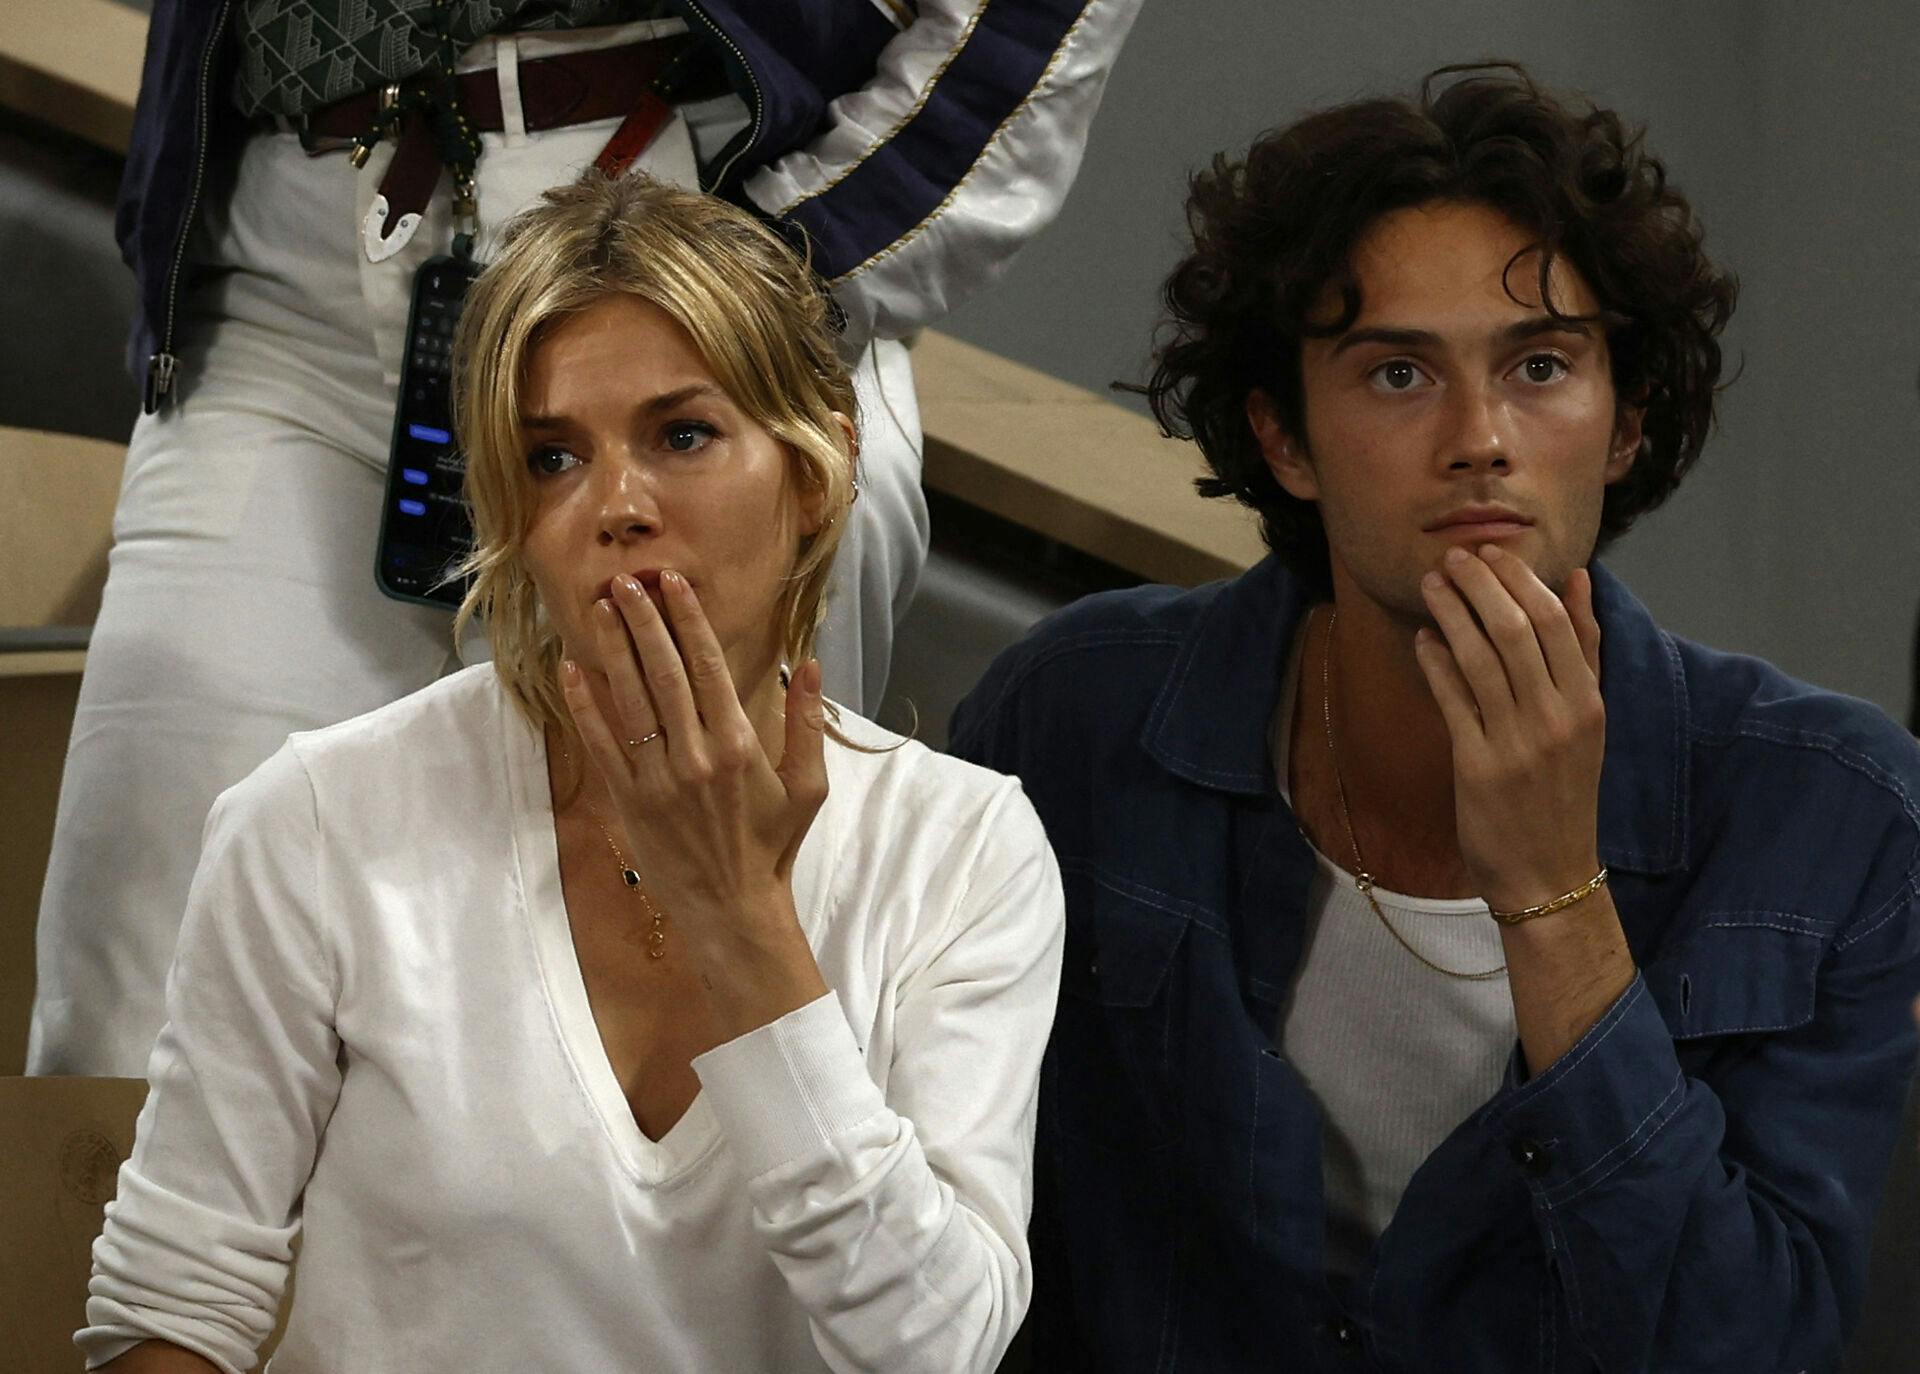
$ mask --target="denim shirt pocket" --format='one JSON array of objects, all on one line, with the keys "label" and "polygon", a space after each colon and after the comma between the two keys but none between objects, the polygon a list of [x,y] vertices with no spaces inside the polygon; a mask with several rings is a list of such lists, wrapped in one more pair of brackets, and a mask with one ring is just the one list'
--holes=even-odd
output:
[{"label": "denim shirt pocket", "polygon": [[1083,876],[1079,900],[1069,899],[1059,1007],[1050,1050],[1055,1125],[1062,1133],[1107,1149],[1132,1153],[1170,1145],[1178,1110],[1168,1089],[1169,1019],[1174,998],[1170,971],[1190,921],[1186,916]]},{"label": "denim shirt pocket", "polygon": [[1642,977],[1677,1043],[1713,1037],[1785,1031],[1808,1023],[1814,1016],[1818,968],[1827,948],[1830,931],[1824,923],[1784,913],[1758,912],[1709,913],[1699,927],[1662,951],[1643,968]]}]

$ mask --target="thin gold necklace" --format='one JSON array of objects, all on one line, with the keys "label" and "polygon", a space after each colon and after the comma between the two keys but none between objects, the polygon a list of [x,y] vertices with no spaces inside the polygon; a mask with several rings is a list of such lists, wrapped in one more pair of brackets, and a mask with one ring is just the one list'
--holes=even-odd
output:
[{"label": "thin gold necklace", "polygon": [[1507,967],[1505,963],[1493,969],[1475,972],[1450,969],[1434,962],[1422,954],[1395,928],[1373,895],[1375,880],[1365,867],[1351,821],[1335,740],[1331,709],[1331,653],[1337,609],[1330,609],[1323,651],[1323,718],[1342,819],[1353,855],[1356,885],[1377,918],[1397,943],[1424,966],[1449,977],[1469,981],[1487,980],[1504,973]]},{"label": "thin gold necklace", "polygon": [[640,875],[626,860],[617,843],[592,806],[582,798],[588,814],[607,842],[617,862],[623,881],[637,896],[650,919],[651,924],[646,936],[649,956],[655,960],[665,956],[664,915],[652,901],[641,884]]},{"label": "thin gold necklace", "polygon": [[[590,818],[607,843],[616,860],[623,881],[638,897],[650,920],[650,926],[646,936],[649,956],[655,960],[665,956],[664,915],[649,897],[642,885],[639,873],[626,859],[613,836],[590,801],[583,795],[580,799]],[[562,744],[560,752],[571,768],[570,754]]]}]

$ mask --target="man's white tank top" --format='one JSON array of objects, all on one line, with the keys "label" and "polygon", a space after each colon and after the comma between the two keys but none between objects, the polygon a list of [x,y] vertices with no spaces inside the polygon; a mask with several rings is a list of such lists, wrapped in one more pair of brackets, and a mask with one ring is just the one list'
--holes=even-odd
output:
[{"label": "man's white tank top", "polygon": [[[1518,1038],[1506,977],[1475,981],[1448,977],[1422,965],[1387,931],[1360,891],[1352,874],[1316,850],[1316,870],[1305,911],[1305,952],[1276,1030],[1276,1045],[1307,1083],[1322,1111],[1322,1162],[1327,1211],[1327,1268],[1353,1274],[1389,1221],[1410,1179],[1430,1152],[1499,1087]],[[1414,898],[1375,887],[1372,895],[1401,938],[1442,968],[1465,971],[1497,968],[1503,960],[1499,929],[1482,901]],[[1287,796],[1291,723],[1298,694],[1304,632],[1296,641],[1270,737],[1279,789]]]}]

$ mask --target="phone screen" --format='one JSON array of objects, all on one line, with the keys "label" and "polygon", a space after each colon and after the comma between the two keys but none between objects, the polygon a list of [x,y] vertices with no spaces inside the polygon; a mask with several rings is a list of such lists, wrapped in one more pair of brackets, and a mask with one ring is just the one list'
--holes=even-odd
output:
[{"label": "phone screen", "polygon": [[451,380],[453,338],[466,292],[480,266],[468,259],[446,256],[430,259],[416,274],[389,465],[375,576],[381,591],[398,599],[457,607],[466,592],[467,580],[449,576],[474,547],[470,517],[463,493],[465,462],[453,435]]}]

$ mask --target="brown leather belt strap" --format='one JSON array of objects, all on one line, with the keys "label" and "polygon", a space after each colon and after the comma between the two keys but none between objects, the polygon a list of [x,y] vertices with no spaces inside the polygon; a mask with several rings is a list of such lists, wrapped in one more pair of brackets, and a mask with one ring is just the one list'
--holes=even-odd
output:
[{"label": "brown leather belt strap", "polygon": [[[621,175],[671,117],[673,101],[700,99],[726,90],[719,68],[709,63],[704,82],[689,79],[676,63],[694,40],[685,34],[600,50],[567,53],[517,64],[519,95],[526,130],[533,132],[624,116],[622,123],[596,163],[608,175]],[[403,108],[396,130],[397,145],[363,229],[363,242],[372,261],[383,261],[406,244],[422,217],[443,171],[428,115],[416,106]],[[315,111],[301,124],[301,140],[311,154],[354,144],[363,151],[382,122],[383,100],[393,99],[392,88],[358,94]],[[497,70],[482,69],[456,76],[461,127],[478,132],[500,131],[504,124]]]},{"label": "brown leather belt strap", "polygon": [[[692,39],[686,34],[605,49],[566,53],[518,64],[518,79],[526,129],[535,131],[623,116],[634,110],[655,79]],[[380,92],[372,89],[324,106],[305,117],[303,135],[331,140],[352,140],[374,128],[380,111]],[[490,68],[460,74],[457,79],[462,105],[474,129],[492,132],[504,129],[497,74]],[[706,89],[676,92],[676,99],[689,100],[724,93],[725,86],[710,82]]]}]

